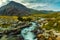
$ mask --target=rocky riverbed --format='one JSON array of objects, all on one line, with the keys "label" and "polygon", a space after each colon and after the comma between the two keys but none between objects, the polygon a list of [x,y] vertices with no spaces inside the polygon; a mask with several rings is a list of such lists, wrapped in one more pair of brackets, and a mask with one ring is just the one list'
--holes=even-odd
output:
[{"label": "rocky riverbed", "polygon": [[[60,33],[58,32],[53,29],[53,30],[48,30],[43,27],[46,27],[46,25],[48,25],[49,24],[49,21],[48,22],[46,18],[40,18],[39,20],[34,20],[34,21],[12,21],[12,23],[6,22],[3,21],[3,23],[1,23],[1,25],[0,25],[0,40],[55,40],[55,38],[59,37],[59,35],[56,34]],[[56,26],[56,24],[54,26]],[[1,20],[2,21],[2,20]]]}]

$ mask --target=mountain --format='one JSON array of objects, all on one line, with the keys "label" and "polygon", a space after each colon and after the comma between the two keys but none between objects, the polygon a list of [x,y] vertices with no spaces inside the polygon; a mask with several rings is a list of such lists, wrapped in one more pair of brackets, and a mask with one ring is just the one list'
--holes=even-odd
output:
[{"label": "mountain", "polygon": [[17,3],[13,1],[10,2],[6,5],[0,8],[0,15],[4,15],[11,16],[18,16],[29,15],[30,14],[30,10],[26,7],[23,5],[19,3]]},{"label": "mountain", "polygon": [[54,11],[42,10],[40,10],[40,11],[28,8],[25,6],[19,3],[12,1],[10,2],[6,5],[2,6],[0,9],[0,15],[13,16],[23,16],[33,14],[37,14],[35,13],[40,14],[47,14],[55,12]]}]

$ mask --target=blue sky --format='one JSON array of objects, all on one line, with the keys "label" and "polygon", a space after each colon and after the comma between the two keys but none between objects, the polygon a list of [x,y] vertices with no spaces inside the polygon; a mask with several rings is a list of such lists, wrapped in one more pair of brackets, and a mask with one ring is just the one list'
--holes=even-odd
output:
[{"label": "blue sky", "polygon": [[[6,4],[11,1],[14,1],[22,4],[29,8],[31,8],[37,10],[51,10],[56,11],[60,11],[60,0],[0,0],[0,6],[2,6]],[[3,2],[5,3],[2,3]]]}]

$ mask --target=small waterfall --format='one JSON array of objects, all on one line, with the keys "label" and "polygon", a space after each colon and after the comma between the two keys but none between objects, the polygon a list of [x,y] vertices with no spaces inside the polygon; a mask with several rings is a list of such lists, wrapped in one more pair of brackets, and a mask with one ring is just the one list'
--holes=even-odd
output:
[{"label": "small waterfall", "polygon": [[32,31],[36,29],[37,26],[35,22],[31,22],[32,25],[29,27],[23,28],[21,31],[21,35],[23,36],[24,40],[37,40],[37,38],[35,38],[36,36]]}]

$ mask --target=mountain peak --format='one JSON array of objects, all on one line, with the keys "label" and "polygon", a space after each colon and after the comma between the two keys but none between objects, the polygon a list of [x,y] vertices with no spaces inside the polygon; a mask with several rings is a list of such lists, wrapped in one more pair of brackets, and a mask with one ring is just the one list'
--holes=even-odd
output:
[{"label": "mountain peak", "polygon": [[10,1],[10,3],[17,3],[14,1]]},{"label": "mountain peak", "polygon": [[0,8],[0,14],[5,15],[11,15],[9,16],[13,15],[18,16],[20,15],[20,16],[24,15],[28,15],[29,13],[29,9],[23,5],[19,3],[12,1],[10,2],[6,5]]},{"label": "mountain peak", "polygon": [[17,6],[21,6],[25,7],[23,4],[15,2],[16,1],[10,1],[7,5]]},{"label": "mountain peak", "polygon": [[18,4],[16,5],[23,5],[20,3],[18,3],[14,1],[11,1],[7,4],[13,4],[11,5],[16,4],[14,5]]}]

